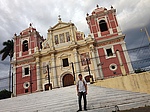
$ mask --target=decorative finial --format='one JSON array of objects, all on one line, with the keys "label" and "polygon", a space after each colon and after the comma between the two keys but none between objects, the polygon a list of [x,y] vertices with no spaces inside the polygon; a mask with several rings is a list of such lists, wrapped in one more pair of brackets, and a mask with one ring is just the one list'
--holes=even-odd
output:
[{"label": "decorative finial", "polygon": [[113,6],[111,4],[111,9],[113,9]]},{"label": "decorative finial", "polygon": [[87,15],[88,16],[89,16],[88,12]]},{"label": "decorative finial", "polygon": [[99,7],[98,3],[96,7],[99,8]]},{"label": "decorative finial", "polygon": [[31,22],[29,26],[32,27],[32,23]]},{"label": "decorative finial", "polygon": [[60,22],[61,20],[61,16],[59,14],[58,19]]}]

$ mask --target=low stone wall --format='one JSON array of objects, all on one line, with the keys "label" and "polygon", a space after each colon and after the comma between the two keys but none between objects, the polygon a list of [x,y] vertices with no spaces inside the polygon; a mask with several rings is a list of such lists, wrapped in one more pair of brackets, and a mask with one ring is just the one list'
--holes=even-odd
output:
[{"label": "low stone wall", "polygon": [[135,92],[139,92],[146,93],[150,94],[150,72],[145,72],[137,74],[132,74],[125,76],[121,76],[108,79],[103,80],[99,80],[95,83],[94,84],[94,85],[103,87],[112,88],[123,90],[131,91]]}]

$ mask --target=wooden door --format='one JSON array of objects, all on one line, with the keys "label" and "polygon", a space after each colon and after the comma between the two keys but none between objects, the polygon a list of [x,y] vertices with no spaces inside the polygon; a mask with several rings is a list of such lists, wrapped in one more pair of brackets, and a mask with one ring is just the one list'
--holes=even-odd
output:
[{"label": "wooden door", "polygon": [[66,74],[63,78],[63,87],[74,85],[74,79],[72,75],[70,74]]}]

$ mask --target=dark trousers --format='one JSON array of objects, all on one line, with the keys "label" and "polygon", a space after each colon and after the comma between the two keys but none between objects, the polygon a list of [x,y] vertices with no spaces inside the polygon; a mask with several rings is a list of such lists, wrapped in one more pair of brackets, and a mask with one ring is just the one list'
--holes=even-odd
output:
[{"label": "dark trousers", "polygon": [[86,96],[86,92],[79,92],[78,97],[79,106],[79,110],[82,110],[81,99],[82,101],[82,97],[83,95],[84,103],[84,109],[86,109],[87,103]]}]

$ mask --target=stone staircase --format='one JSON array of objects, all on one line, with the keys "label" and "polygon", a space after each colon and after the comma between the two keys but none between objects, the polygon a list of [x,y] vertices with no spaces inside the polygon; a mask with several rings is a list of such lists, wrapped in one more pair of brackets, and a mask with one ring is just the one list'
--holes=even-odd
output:
[{"label": "stone staircase", "polygon": [[[78,109],[78,103],[75,86],[68,86],[70,87],[58,88],[60,89],[55,89],[48,91],[34,93],[20,96],[11,98],[10,99],[0,100],[0,112],[76,112]],[[132,92],[119,90],[107,88],[104,88],[91,85],[88,85],[88,93],[87,98],[88,104],[87,108],[89,112],[110,112],[115,111],[115,108],[116,104],[117,106],[120,110],[124,110],[134,108],[148,106],[150,106],[150,95],[148,94]]]}]

